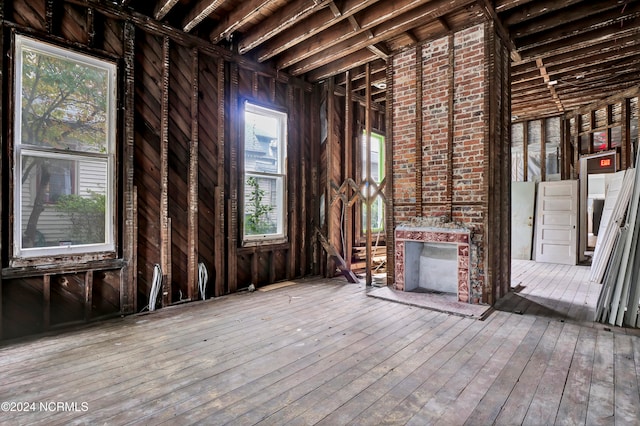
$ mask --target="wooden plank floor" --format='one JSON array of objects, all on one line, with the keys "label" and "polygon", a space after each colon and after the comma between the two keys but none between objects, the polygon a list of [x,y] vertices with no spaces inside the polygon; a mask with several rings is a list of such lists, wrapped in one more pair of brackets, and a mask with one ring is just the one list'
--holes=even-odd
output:
[{"label": "wooden plank floor", "polygon": [[0,413],[0,425],[106,424],[355,425],[399,424],[403,425],[574,424],[638,424],[640,420],[640,337],[638,331],[600,326],[587,320],[597,298],[596,289],[585,283],[589,268],[516,262],[513,267],[513,280],[519,291],[483,322],[370,297],[362,284],[348,284],[341,280],[312,279],[266,292],[242,293],[203,302],[170,307],[151,314],[126,317],[52,335],[5,343],[0,348],[0,402],[5,402]]}]

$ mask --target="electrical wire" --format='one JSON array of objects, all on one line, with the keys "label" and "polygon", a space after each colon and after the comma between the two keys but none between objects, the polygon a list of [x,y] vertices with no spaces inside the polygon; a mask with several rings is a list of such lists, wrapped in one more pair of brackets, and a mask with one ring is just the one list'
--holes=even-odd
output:
[{"label": "electrical wire", "polygon": [[198,265],[198,285],[200,293],[202,300],[206,300],[206,287],[208,279],[208,274],[206,266],[202,261]]},{"label": "electrical wire", "polygon": [[161,268],[159,264],[155,264],[153,273],[152,284],[149,300],[149,311],[154,311],[155,309],[158,294],[162,285],[162,272]]}]

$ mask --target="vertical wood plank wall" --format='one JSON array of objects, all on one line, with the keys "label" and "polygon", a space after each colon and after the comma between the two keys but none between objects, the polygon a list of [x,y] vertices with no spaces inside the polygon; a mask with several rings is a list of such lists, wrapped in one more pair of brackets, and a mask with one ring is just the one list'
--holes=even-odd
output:
[{"label": "vertical wood plank wall", "polygon": [[[7,57],[12,31],[111,60],[118,64],[118,234],[116,259],[81,265],[69,258],[44,268],[37,266],[18,269],[9,267],[9,211],[1,210],[2,273],[0,277],[0,338],[10,338],[46,330],[50,327],[143,310],[148,306],[154,265],[163,264],[166,294],[161,305],[198,299],[197,264],[203,262],[209,273],[207,297],[218,296],[247,287],[251,283],[260,285],[311,274],[320,256],[312,244],[311,232],[318,224],[317,187],[318,183],[319,136],[317,91],[309,84],[225,51],[193,36],[129,14],[120,7],[72,0],[57,2],[42,0],[9,3],[0,0],[0,16],[3,26],[0,36],[2,89],[1,143],[6,153],[11,144],[11,131],[2,120],[10,118],[11,98],[5,91],[13,86],[6,71],[14,64]],[[288,242],[243,248],[239,218],[242,207],[242,101],[250,100],[288,112],[287,215]],[[2,173],[2,206],[10,206],[10,177]],[[60,290],[70,283],[71,292]],[[4,158],[2,168],[12,165]]]}]

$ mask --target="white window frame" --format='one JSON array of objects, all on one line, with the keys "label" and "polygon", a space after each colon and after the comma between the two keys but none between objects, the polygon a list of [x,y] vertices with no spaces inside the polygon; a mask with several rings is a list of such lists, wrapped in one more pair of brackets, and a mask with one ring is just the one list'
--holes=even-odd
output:
[{"label": "white window frame", "polygon": [[[115,252],[115,159],[117,111],[116,83],[117,69],[115,63],[110,62],[20,35],[15,35],[14,42],[15,61],[14,70],[14,153],[13,157],[14,167],[13,183],[14,188],[13,211],[14,215],[13,238],[13,258],[17,260],[35,258],[43,256],[59,256]],[[108,86],[107,96],[106,139],[107,153],[98,153],[63,150],[45,147],[22,144],[22,84],[23,48],[38,51],[44,54],[79,63],[83,65],[102,69],[107,72]],[[105,243],[66,245],[43,247],[22,247],[22,175],[22,157],[27,155],[58,159],[66,159],[106,163],[105,214]],[[76,173],[76,179],[80,178]]]},{"label": "white window frame", "polygon": [[[386,159],[385,152],[386,136],[380,132],[372,131],[370,137],[371,143],[370,147],[372,148],[376,142],[378,150],[378,161],[377,165],[378,177],[376,184],[379,186],[385,177],[385,164]],[[383,232],[385,229],[385,222],[386,206],[381,195],[378,195],[372,203],[372,211],[374,204],[378,204],[377,219],[381,226],[372,228],[370,232]],[[367,156],[366,147],[367,133],[363,130],[361,142],[362,152],[361,160],[362,174],[362,180],[366,179],[366,164]],[[361,213],[360,217],[361,225],[361,233],[364,234],[367,232],[366,225],[366,201],[361,201]],[[372,187],[364,190],[373,192]]]},{"label": "white window frame", "polygon": [[[243,126],[246,121],[245,112],[249,112],[275,118],[278,122],[277,136],[279,144],[277,163],[278,167],[275,173],[247,170],[244,160],[246,156],[246,141],[247,135],[245,134],[243,140],[243,168],[241,188],[242,198],[241,216],[242,242],[243,246],[255,245],[263,242],[274,243],[287,242],[287,217],[286,213],[287,199],[287,151],[288,135],[287,131],[288,121],[288,116],[286,112],[252,103],[248,100],[244,102],[243,115]],[[277,229],[275,233],[261,234],[247,234],[245,227],[245,207],[244,202],[246,198],[245,190],[248,177],[256,177],[275,178],[278,186],[277,193],[278,198],[275,207]]]}]

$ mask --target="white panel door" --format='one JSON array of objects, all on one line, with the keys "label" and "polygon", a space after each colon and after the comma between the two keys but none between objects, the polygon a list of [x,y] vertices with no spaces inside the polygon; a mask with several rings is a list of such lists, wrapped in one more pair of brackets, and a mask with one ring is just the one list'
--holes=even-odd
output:
[{"label": "white panel door", "polygon": [[578,192],[578,181],[558,181],[556,182],[540,182],[538,188],[538,197],[536,221],[536,261],[543,262],[576,265],[577,250]]},{"label": "white panel door", "polygon": [[511,193],[512,218],[511,237],[511,257],[515,259],[530,260],[532,252],[535,194],[536,182],[511,182]]}]

